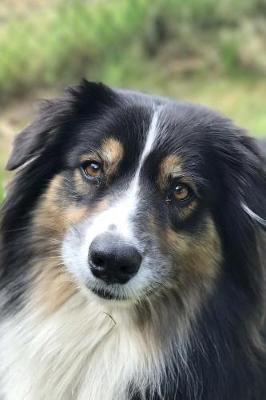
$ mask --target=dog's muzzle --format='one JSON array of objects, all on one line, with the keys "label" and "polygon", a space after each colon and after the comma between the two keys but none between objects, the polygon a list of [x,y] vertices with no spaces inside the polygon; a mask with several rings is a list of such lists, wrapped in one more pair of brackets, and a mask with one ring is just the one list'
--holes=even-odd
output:
[{"label": "dog's muzzle", "polygon": [[126,284],[133,276],[137,274],[141,264],[142,256],[134,246],[126,242],[120,236],[110,233],[104,233],[95,237],[90,246],[89,251],[89,266],[93,275],[107,284]]}]

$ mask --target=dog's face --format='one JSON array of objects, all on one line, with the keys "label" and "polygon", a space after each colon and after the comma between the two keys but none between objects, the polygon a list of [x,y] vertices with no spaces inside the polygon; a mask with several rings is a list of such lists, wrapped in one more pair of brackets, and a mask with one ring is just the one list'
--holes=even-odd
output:
[{"label": "dog's face", "polygon": [[[24,214],[30,215],[31,225],[30,235],[35,247],[35,257],[49,260],[42,264],[40,273],[36,273],[39,289],[49,293],[57,280],[64,298],[78,290],[92,292],[104,301],[139,302],[150,297],[174,293],[181,303],[193,293],[208,293],[223,273],[224,258],[241,258],[241,247],[247,243],[239,236],[244,226],[251,224],[251,217],[265,218],[263,200],[265,189],[261,161],[252,143],[226,119],[205,108],[122,91],[114,91],[102,85],[84,83],[64,100],[59,100],[48,106],[38,120],[18,137],[8,168],[13,169],[27,163],[18,176],[17,181],[27,182],[24,195],[32,206],[18,205],[19,213],[13,216],[13,225]],[[55,301],[56,294],[51,293],[50,300]],[[235,251],[229,249],[234,239]],[[62,274],[68,278],[62,281]]]},{"label": "dog's face", "polygon": [[66,156],[67,168],[61,175],[60,192],[63,188],[63,198],[59,199],[60,204],[67,199],[73,206],[84,210],[84,217],[65,231],[62,246],[62,255],[64,263],[73,276],[98,295],[110,299],[138,299],[163,288],[184,290],[195,284],[195,279],[201,284],[208,281],[216,274],[221,257],[220,250],[220,242],[212,216],[208,208],[208,192],[204,190],[203,171],[199,155],[187,141],[187,136],[182,137],[179,126],[185,122],[184,115],[188,110],[180,110],[173,104],[153,106],[149,104],[138,105],[133,103],[119,107],[114,111],[104,111],[97,123],[85,122],[76,134],[75,144]]}]

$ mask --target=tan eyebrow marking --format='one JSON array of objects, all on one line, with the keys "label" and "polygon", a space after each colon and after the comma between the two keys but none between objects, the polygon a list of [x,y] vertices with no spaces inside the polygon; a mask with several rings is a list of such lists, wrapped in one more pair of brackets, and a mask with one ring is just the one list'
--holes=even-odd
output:
[{"label": "tan eyebrow marking", "polygon": [[159,172],[159,176],[158,180],[159,184],[162,189],[166,187],[168,183],[169,177],[173,176],[171,177],[177,176],[182,174],[182,158],[179,156],[174,154],[170,154],[172,155],[169,155],[163,159],[160,165]]},{"label": "tan eyebrow marking", "polygon": [[122,159],[124,154],[124,149],[121,143],[121,142],[116,139],[112,138],[107,138],[109,139],[105,139],[101,147],[100,152],[102,159],[106,162],[107,166],[107,173],[112,174],[114,173]]},{"label": "tan eyebrow marking", "polygon": [[90,153],[82,155],[81,162],[90,160],[101,161],[104,163],[104,169],[107,176],[113,175],[116,171],[118,166],[122,159],[124,155],[124,149],[122,143],[117,139],[111,137],[104,140],[101,146],[98,150],[93,151]]},{"label": "tan eyebrow marking", "polygon": [[169,182],[169,178],[179,177],[181,182],[188,184],[196,193],[197,191],[196,186],[191,176],[187,175],[183,167],[183,161],[181,156],[172,154],[165,157],[161,162],[159,170],[159,174],[158,183],[162,190],[168,186]]}]

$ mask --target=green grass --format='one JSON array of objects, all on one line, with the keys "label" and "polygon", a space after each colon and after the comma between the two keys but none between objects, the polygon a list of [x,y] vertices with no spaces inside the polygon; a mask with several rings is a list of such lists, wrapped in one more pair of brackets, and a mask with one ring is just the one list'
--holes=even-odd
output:
[{"label": "green grass", "polygon": [[[232,2],[225,0],[148,0],[125,1],[121,0],[104,1],[88,0],[62,1],[56,7],[49,3],[40,9],[29,10],[22,15],[17,15],[15,10],[0,24],[0,101],[6,102],[8,97],[17,95],[39,87],[61,85],[75,81],[85,74],[93,79],[102,79],[103,74],[111,81],[117,65],[128,65],[138,67],[144,62],[156,63],[159,59],[161,69],[170,64],[176,64],[185,74],[188,67],[198,73],[205,71],[209,73],[231,73],[246,72],[266,75],[266,51],[265,47],[266,21],[266,8],[264,0],[236,0]],[[181,68],[184,60],[189,62]]]},{"label": "green grass", "polygon": [[[40,8],[36,7],[18,15],[15,8],[1,18],[0,31],[0,102],[7,107],[9,100],[21,98],[21,102],[27,101],[28,94],[42,88],[54,90],[78,81],[84,76],[91,80],[100,80],[117,87],[129,87],[208,105],[231,117],[236,123],[248,129],[250,133],[259,136],[266,136],[265,94],[266,90],[266,4],[264,0],[219,0],[137,0],[133,1],[117,0],[63,0],[51,1],[47,0]],[[8,151],[1,143],[0,152],[0,182],[6,177],[3,166],[7,158]],[[0,184],[0,199],[4,194]]]},{"label": "green grass", "polygon": [[102,68],[103,64],[107,65],[109,59],[115,60],[118,54],[129,45],[132,41],[137,39],[137,32],[140,32],[144,16],[147,12],[148,2],[141,0],[130,2],[115,0],[111,2],[89,2],[84,1],[64,2],[58,7],[49,7],[40,13],[29,13],[23,18],[12,18],[5,24],[0,27],[0,52],[1,56],[0,75],[1,99],[6,101],[6,96],[11,96],[29,90],[33,87],[47,86],[72,81],[83,75],[88,71],[95,74]]}]

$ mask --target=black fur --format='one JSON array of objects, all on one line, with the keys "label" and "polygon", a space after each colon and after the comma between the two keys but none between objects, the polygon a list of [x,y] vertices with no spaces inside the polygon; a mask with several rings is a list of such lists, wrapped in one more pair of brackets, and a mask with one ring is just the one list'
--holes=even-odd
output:
[{"label": "black fur", "polygon": [[[112,90],[101,84],[84,82],[78,87],[70,90],[65,98],[50,102],[45,105],[39,118],[17,138],[7,169],[13,170],[30,161],[17,175],[12,184],[2,209],[1,230],[1,289],[6,293],[2,315],[14,313],[23,306],[28,285],[26,264],[31,257],[31,247],[29,243],[32,211],[53,176],[62,171],[70,174],[76,166],[78,155],[88,146],[88,150],[95,147],[104,134],[116,135],[131,155],[122,163],[120,175],[113,184],[114,190],[133,173],[133,166],[140,153],[145,131],[150,124],[152,104],[167,105],[162,126],[166,133],[147,163],[146,181],[152,182],[161,155],[176,152],[186,160],[186,167],[197,183],[201,199],[198,218],[207,211],[211,213],[222,241],[223,253],[222,273],[211,297],[192,326],[186,371],[179,370],[178,365],[165,373],[161,386],[162,397],[147,390],[146,399],[185,400],[265,400],[266,388],[265,271],[264,261],[266,254],[264,233],[265,226],[249,216],[242,205],[246,206],[265,221],[266,217],[266,186],[265,161],[255,141],[247,136],[227,119],[205,108],[184,103],[173,103],[166,99],[152,97],[126,91]],[[145,205],[149,202],[159,209],[161,224],[170,222],[175,230],[193,231],[197,225],[194,218],[181,224],[174,209],[168,211],[160,205],[160,199],[151,183],[146,194]],[[136,394],[133,400],[141,400],[140,395]],[[91,134],[89,145],[87,137],[88,130]],[[96,200],[87,198],[88,203]]]}]

